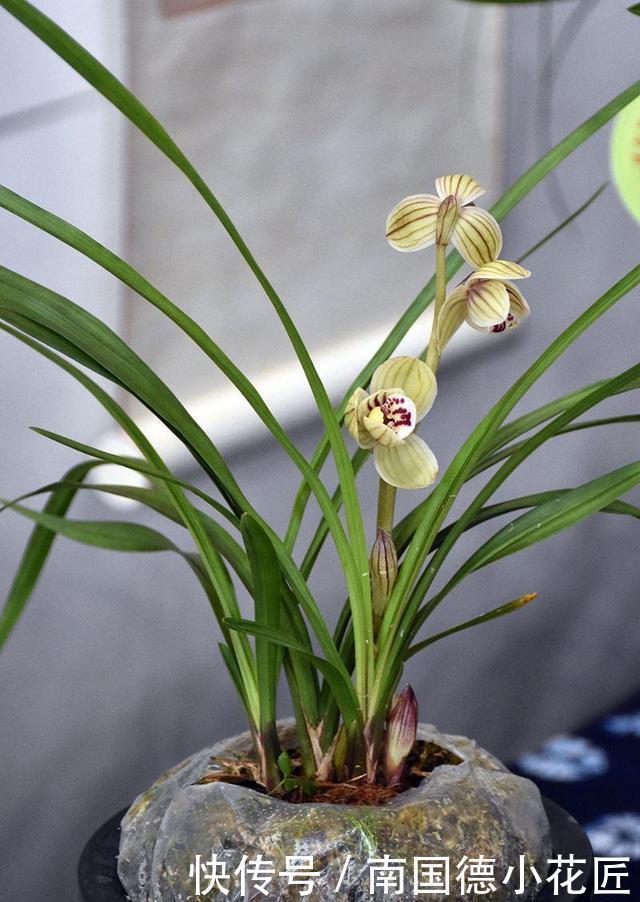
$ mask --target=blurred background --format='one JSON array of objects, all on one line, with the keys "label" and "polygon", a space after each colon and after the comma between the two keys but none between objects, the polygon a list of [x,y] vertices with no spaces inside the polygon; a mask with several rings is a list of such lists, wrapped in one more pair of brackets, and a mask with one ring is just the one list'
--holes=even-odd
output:
[{"label": "blurred background", "polygon": [[[432,190],[433,178],[447,171],[470,171],[488,187],[488,205],[548,148],[638,77],[640,23],[626,12],[627,0],[566,0],[510,6],[443,0],[163,0],[38,0],[37,6],[55,18],[141,96],[210,182],[287,303],[336,399],[432,272],[432,254],[395,255],[382,236],[387,211],[405,194]],[[242,713],[217,651],[218,630],[190,572],[170,555],[118,555],[59,540],[28,608],[0,657],[0,898],[58,902],[74,899],[76,860],[89,834],[167,768],[194,750],[244,728]],[[207,327],[230,355],[253,376],[301,449],[310,454],[320,435],[318,419],[277,323],[223,231],[180,174],[50,51],[0,11],[0,181],[77,225],[124,257]],[[448,731],[468,734],[506,760],[609,709],[640,688],[638,530],[634,521],[603,515],[470,578],[438,612],[436,626],[457,622],[526,592],[539,591],[539,600],[517,615],[440,643],[412,662],[407,674],[421,701],[421,717]],[[534,314],[516,334],[484,337],[463,328],[441,370],[439,399],[422,432],[444,466],[489,405],[580,311],[638,262],[639,229],[610,186],[579,220],[527,261],[535,275],[524,287]],[[19,220],[1,213],[2,263],[55,289],[103,317],[156,367],[211,433],[253,504],[283,530],[299,476],[222,379],[162,319],[95,266]],[[28,431],[35,424],[105,448],[118,449],[122,440],[83,390],[8,336],[0,335],[0,495],[9,498],[59,478],[77,455]],[[515,259],[607,180],[609,128],[604,128],[504,221],[505,256]],[[500,497],[576,484],[638,458],[638,426],[627,425],[559,437],[512,477]],[[518,413],[636,363],[640,316],[637,290],[615,307],[544,376]],[[30,530],[27,522],[7,511],[0,520],[0,597],[5,597]],[[329,548],[317,568],[312,587],[331,618],[342,603],[344,586]],[[82,492],[72,515],[88,519],[129,516],[152,523],[141,509],[116,510],[90,492]],[[180,476],[195,479],[178,447],[139,415]],[[360,477],[369,522],[374,523],[375,482],[370,464]],[[417,353],[428,327],[424,318],[402,346]],[[496,528],[494,523],[461,542],[460,557]],[[631,394],[606,407],[636,413]],[[302,537],[311,535],[318,514],[311,509]],[[403,493],[403,510],[417,502],[417,494]]]}]

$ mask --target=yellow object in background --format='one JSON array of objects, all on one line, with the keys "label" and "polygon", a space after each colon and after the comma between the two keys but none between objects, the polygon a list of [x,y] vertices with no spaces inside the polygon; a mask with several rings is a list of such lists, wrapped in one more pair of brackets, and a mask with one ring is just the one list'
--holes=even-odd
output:
[{"label": "yellow object in background", "polygon": [[628,210],[640,222],[640,97],[636,99],[622,110],[617,117],[613,129],[611,139],[611,167],[613,179],[619,194]]}]

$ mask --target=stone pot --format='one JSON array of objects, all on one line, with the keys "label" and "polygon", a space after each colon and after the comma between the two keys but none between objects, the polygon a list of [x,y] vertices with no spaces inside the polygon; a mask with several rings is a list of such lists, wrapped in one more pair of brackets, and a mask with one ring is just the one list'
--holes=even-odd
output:
[{"label": "stone pot", "polygon": [[[417,738],[443,746],[461,759],[460,765],[442,764],[420,783],[380,806],[354,806],[313,803],[291,804],[243,786],[224,782],[196,783],[207,774],[221,770],[210,762],[213,757],[245,758],[253,752],[249,733],[223,741],[196,754],[162,776],[133,803],[122,821],[118,873],[131,902],[191,902],[216,899],[329,900],[361,902],[365,900],[414,899],[415,868],[425,880],[424,858],[449,859],[449,892],[430,892],[427,897],[435,902],[467,899],[475,892],[458,879],[466,855],[469,879],[474,858],[489,860],[492,902],[514,899],[521,862],[527,884],[519,899],[534,900],[539,889],[530,871],[531,864],[544,879],[551,850],[550,828],[537,787],[528,780],[511,774],[500,762],[470,739],[440,733],[434,726],[420,725]],[[278,727],[284,747],[296,746],[293,724],[285,721]],[[262,860],[263,871],[249,873],[243,862]],[[221,881],[209,889],[214,861]],[[255,886],[268,876],[266,897]],[[516,871],[508,885],[502,885],[510,866]],[[200,896],[196,894],[196,871],[201,874]],[[286,857],[306,856],[292,865]],[[314,874],[304,879],[303,864]],[[400,877],[405,881],[401,893],[397,892]],[[240,880],[244,870],[246,880],[244,891]],[[392,884],[383,882],[390,873]]]}]

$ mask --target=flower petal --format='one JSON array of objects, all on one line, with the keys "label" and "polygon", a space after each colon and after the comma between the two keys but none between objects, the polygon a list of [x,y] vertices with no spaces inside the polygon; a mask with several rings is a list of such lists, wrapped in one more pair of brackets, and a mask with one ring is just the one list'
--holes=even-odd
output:
[{"label": "flower petal", "polygon": [[399,251],[408,252],[419,250],[434,243],[435,239],[438,207],[440,203],[439,199],[433,195],[427,194],[417,194],[406,197],[394,207],[388,217],[386,227],[386,236],[390,244]]},{"label": "flower petal", "polygon": [[531,274],[530,271],[516,263],[510,261],[498,259],[495,259],[482,265],[471,275],[467,281],[473,280],[477,278],[482,279],[496,279],[500,280],[528,278]]},{"label": "flower petal", "polygon": [[438,471],[438,465],[434,454],[424,441],[416,435],[412,434],[396,447],[388,447],[378,444],[374,450],[374,461],[378,473],[384,481],[397,488],[416,489],[423,488],[433,483],[437,477]]},{"label": "flower petal", "polygon": [[507,317],[509,313],[509,298],[506,287],[502,282],[495,280],[473,282],[468,286],[467,303],[467,320],[470,325],[481,329],[502,323]]},{"label": "flower petal", "polygon": [[505,282],[505,287],[509,296],[510,306],[510,313],[513,317],[514,321],[512,325],[515,326],[530,313],[530,308],[528,303],[517,287],[509,282]]},{"label": "flower petal", "polygon": [[370,389],[372,393],[387,388],[399,388],[414,402],[416,409],[416,415],[418,420],[422,419],[434,403],[437,392],[437,383],[433,371],[420,359],[408,356],[400,356],[391,358],[376,368],[371,381]]},{"label": "flower petal", "polygon": [[365,427],[374,441],[374,447],[382,446],[389,447],[394,447],[402,443],[403,439],[395,430],[385,423],[379,418],[374,414],[364,418],[363,423]]},{"label": "flower petal", "polygon": [[401,388],[383,389],[371,395],[360,406],[363,425],[375,441],[388,446],[395,446],[412,433],[415,428],[417,420],[415,404]]},{"label": "flower petal", "polygon": [[455,196],[461,206],[472,202],[485,193],[485,189],[471,176],[464,174],[455,174],[441,177],[436,179],[436,191],[441,200],[451,195]]},{"label": "flower petal", "polygon": [[451,241],[469,264],[475,267],[479,267],[492,261],[498,256],[502,248],[502,236],[500,228],[494,217],[486,211],[477,207],[465,207],[461,210],[459,219],[451,237]]},{"label": "flower petal", "polygon": [[351,435],[362,448],[369,449],[375,445],[375,441],[365,427],[362,421],[363,418],[360,409],[361,404],[366,401],[369,396],[365,390],[361,388],[357,388],[350,398],[345,411],[344,421]]},{"label": "flower petal", "polygon": [[447,298],[442,308],[438,321],[437,347],[440,353],[442,352],[452,337],[466,319],[467,315],[467,300],[468,288],[465,284],[457,286],[454,290]]}]

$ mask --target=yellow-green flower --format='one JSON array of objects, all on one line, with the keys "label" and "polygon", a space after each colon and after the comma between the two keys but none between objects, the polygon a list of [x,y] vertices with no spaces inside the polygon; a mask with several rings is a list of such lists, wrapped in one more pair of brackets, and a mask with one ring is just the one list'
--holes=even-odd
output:
[{"label": "yellow-green flower", "polygon": [[531,312],[527,301],[519,290],[509,279],[522,279],[530,276],[530,272],[519,265],[506,260],[496,260],[479,268],[457,287],[447,299],[443,314],[450,331],[465,321],[476,330],[484,332],[501,332],[509,328],[515,327]]},{"label": "yellow-green flower", "polygon": [[360,447],[373,451],[376,469],[383,480],[398,488],[422,488],[434,482],[438,471],[437,459],[423,440],[414,434],[417,423],[424,417],[434,402],[437,391],[436,379],[431,369],[422,361],[414,357],[393,357],[376,369],[368,392],[361,388],[356,389],[349,402],[345,414],[345,424]]},{"label": "yellow-green flower", "polygon": [[464,173],[436,178],[436,194],[417,194],[407,197],[394,207],[387,220],[386,235],[389,242],[395,249],[405,252],[416,251],[436,243],[445,244],[450,240],[470,265],[477,267],[496,259],[502,248],[502,237],[499,225],[493,216],[485,210],[475,206],[474,201],[486,192],[476,180]]}]

